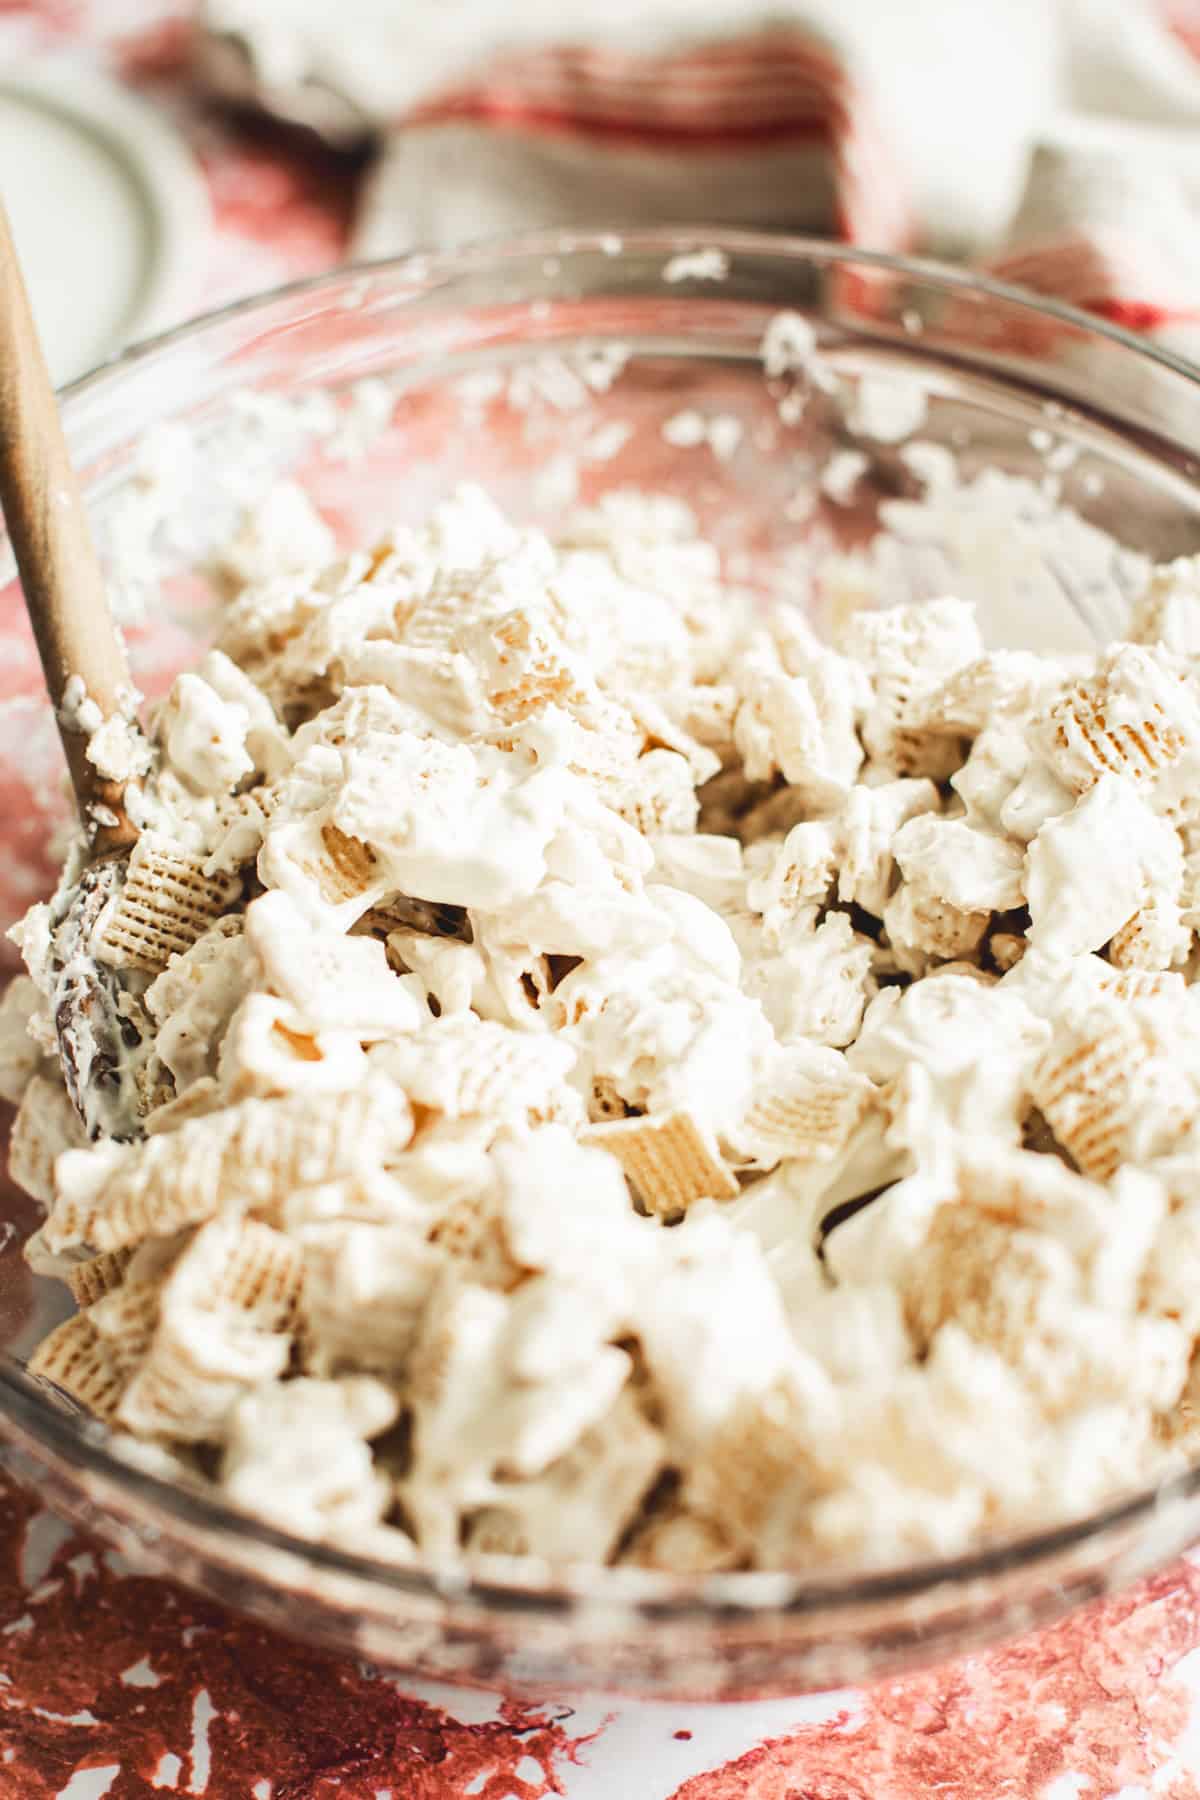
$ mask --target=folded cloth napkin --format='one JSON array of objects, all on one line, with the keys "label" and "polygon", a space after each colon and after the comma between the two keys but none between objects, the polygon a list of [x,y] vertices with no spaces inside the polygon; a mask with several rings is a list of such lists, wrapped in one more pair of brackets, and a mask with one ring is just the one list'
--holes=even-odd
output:
[{"label": "folded cloth napkin", "polygon": [[344,142],[373,136],[381,146],[361,204],[354,249],[363,256],[447,244],[534,227],[668,221],[828,232],[877,249],[919,249],[958,257],[1156,336],[1185,352],[1200,353],[1200,0],[735,0],[410,0],[401,8],[378,0],[205,0],[202,64],[217,85]]}]

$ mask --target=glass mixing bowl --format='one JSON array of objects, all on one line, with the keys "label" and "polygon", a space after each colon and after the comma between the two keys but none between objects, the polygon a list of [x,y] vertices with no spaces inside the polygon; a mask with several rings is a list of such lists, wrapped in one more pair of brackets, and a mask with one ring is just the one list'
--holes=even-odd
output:
[{"label": "glass mixing bowl", "polygon": [[[915,596],[954,591],[976,598],[992,642],[1066,648],[1116,634],[1142,562],[1200,549],[1196,373],[1124,333],[961,273],[800,240],[666,232],[545,238],[347,270],[234,306],[130,352],[67,390],[64,412],[142,684],[153,695],[194,653],[212,595],[200,568],[239,512],[283,468],[295,472],[348,544],[400,519],[414,521],[460,479],[480,480],[522,518],[552,523],[567,502],[633,483],[682,495],[695,507],[738,581],[820,614],[831,601],[806,570],[804,545],[842,547],[848,584],[881,517],[906,545],[893,577]],[[10,1191],[0,1214],[0,1428],[19,1476],[147,1569],[175,1576],[289,1631],[432,1677],[530,1689],[576,1685],[666,1696],[741,1698],[838,1686],[1030,1627],[1163,1561],[1200,1533],[1200,1468],[1074,1522],[922,1567],[678,1577],[632,1570],[566,1570],[494,1558],[473,1570],[392,1566],[284,1535],[114,1454],[98,1426],[57,1406],[23,1374],[22,1357],[64,1310],[61,1289],[32,1279],[19,1254],[37,1209]],[[10,918],[51,881],[45,845],[62,810],[59,757],[9,562],[0,573],[0,776],[4,841],[3,905]],[[975,510],[913,512],[904,500],[990,467],[1017,478]],[[821,352],[814,366],[801,331],[777,324],[765,373],[762,339],[782,308],[810,322]]]}]

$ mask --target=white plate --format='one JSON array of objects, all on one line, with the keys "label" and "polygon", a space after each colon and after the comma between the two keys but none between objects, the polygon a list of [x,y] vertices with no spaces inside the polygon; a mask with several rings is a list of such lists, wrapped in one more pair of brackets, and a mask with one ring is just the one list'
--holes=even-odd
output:
[{"label": "white plate", "polygon": [[0,180],[53,378],[58,384],[79,375],[126,344],[188,311],[181,281],[201,256],[209,222],[207,194],[188,150],[162,115],[100,76],[55,64],[34,69],[0,71]]}]

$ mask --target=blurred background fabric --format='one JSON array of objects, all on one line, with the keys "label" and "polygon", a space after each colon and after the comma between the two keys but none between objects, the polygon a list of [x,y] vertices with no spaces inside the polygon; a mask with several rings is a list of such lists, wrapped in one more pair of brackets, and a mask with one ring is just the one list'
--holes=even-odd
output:
[{"label": "blurred background fabric", "polygon": [[[49,86],[68,96],[86,92],[97,125],[104,96],[126,98],[175,140],[177,155],[189,165],[188,220],[159,302],[148,315],[142,307],[114,333],[108,351],[147,329],[156,330],[233,299],[320,271],[349,256],[363,158],[333,153],[314,138],[302,138],[257,113],[237,114],[208,95],[196,71],[198,33],[195,8],[184,0],[0,0],[0,96]],[[48,324],[37,301],[50,291],[61,360],[50,358],[57,380],[82,372],[72,334],[92,311],[97,269],[86,267],[88,197],[82,194],[50,222],[62,241],[57,269],[47,251],[43,282],[30,281],[44,333]],[[57,183],[41,162],[41,145],[17,146],[10,138],[0,143],[0,184],[9,205],[23,257],[22,217],[53,206]]]},{"label": "blurred background fabric", "polygon": [[579,227],[659,220],[822,232],[872,247],[956,257],[1144,332],[1184,352],[1200,353],[1200,0],[627,0],[168,0],[0,0],[0,73],[48,59],[101,66],[165,112],[188,140],[207,184],[212,231],[197,231],[190,310],[355,256],[450,244],[537,226]]}]

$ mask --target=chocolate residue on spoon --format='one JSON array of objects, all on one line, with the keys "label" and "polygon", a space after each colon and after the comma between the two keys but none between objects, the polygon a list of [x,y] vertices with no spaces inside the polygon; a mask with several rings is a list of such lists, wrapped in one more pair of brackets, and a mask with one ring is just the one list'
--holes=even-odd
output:
[{"label": "chocolate residue on spoon", "polygon": [[126,985],[128,974],[98,962],[90,950],[100,921],[121,890],[124,868],[123,860],[111,858],[86,867],[76,887],[67,891],[52,927],[52,964],[56,973],[53,1013],[66,1089],[90,1139],[111,1138],[125,1141],[141,1135],[138,1076],[152,1052],[151,1025],[139,996]]}]

